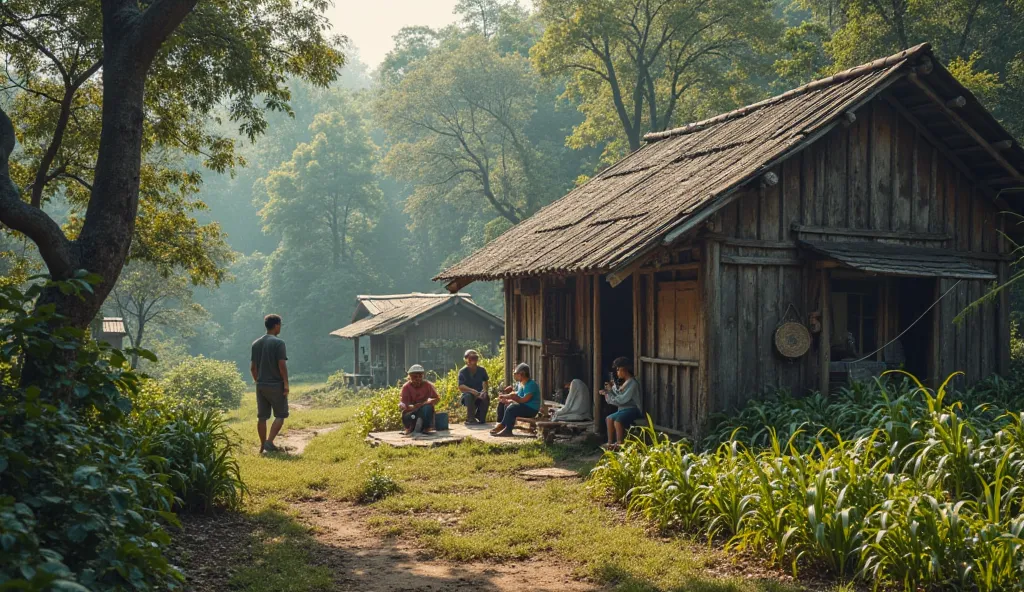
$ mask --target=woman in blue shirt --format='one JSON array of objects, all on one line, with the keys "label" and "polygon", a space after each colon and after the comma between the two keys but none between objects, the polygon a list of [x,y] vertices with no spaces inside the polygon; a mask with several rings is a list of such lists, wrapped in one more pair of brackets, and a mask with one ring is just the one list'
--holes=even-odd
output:
[{"label": "woman in blue shirt", "polygon": [[516,367],[513,377],[520,384],[513,394],[513,386],[508,386],[499,398],[500,402],[504,405],[504,413],[499,413],[499,423],[490,433],[496,436],[512,436],[516,421],[518,417],[530,418],[537,417],[542,401],[539,385],[531,379],[529,366],[523,362]]}]

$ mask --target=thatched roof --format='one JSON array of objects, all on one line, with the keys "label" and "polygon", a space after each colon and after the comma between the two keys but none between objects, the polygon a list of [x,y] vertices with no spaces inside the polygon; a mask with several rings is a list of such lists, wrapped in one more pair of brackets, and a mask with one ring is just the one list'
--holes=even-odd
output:
[{"label": "thatched roof", "polygon": [[351,324],[329,334],[343,338],[353,338],[369,335],[385,335],[396,331],[415,321],[437,313],[449,307],[456,306],[481,316],[501,327],[504,322],[485,310],[475,303],[470,295],[465,293],[443,294],[410,293],[387,295],[357,295],[358,304]]},{"label": "thatched roof", "polygon": [[[929,69],[928,81],[943,90],[967,97],[967,105],[958,111],[987,136],[990,142],[1013,139],[974,97],[932,59],[928,43],[819,80],[770,99],[684,127],[646,136],[647,144],[508,231],[477,252],[439,274],[435,279],[451,283],[448,288],[457,288],[475,280],[492,280],[516,276],[613,271],[627,266],[657,246],[679,238],[697,226],[705,217],[729,201],[737,190],[824,135],[842,120],[846,113],[857,109],[921,64]],[[1024,165],[1024,152],[1015,144],[1006,157]]]}]

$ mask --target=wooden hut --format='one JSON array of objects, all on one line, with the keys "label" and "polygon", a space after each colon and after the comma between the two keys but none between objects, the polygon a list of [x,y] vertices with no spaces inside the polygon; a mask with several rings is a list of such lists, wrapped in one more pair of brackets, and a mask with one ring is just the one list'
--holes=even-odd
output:
[{"label": "wooden hut", "polygon": [[[427,371],[442,373],[461,363],[464,350],[471,346],[486,346],[492,355],[497,352],[504,329],[503,321],[476,304],[470,295],[465,293],[439,294],[410,293],[387,295],[359,295],[351,324],[330,333],[335,336],[354,340],[354,374],[371,376],[374,384],[391,384],[405,376],[408,366],[417,363],[423,365]],[[360,337],[369,337],[368,347],[360,347]]]},{"label": "wooden hut", "polygon": [[1001,232],[1010,230],[1002,212],[1022,209],[1024,151],[973,95],[936,62],[927,43],[713,118],[649,136],[644,146],[436,277],[454,291],[478,279],[504,281],[508,362],[524,360],[538,367],[543,393],[549,393],[572,371],[595,386],[605,382],[612,357],[632,357],[654,424],[669,432],[697,433],[709,413],[733,409],[768,389],[825,390],[850,373],[902,367],[933,383],[955,371],[965,371],[968,384],[1009,367],[1008,301],[1005,291],[957,324],[952,319],[1007,275],[1010,247]]},{"label": "wooden hut", "polygon": [[98,341],[102,341],[117,349],[122,349],[124,338],[127,334],[123,318],[119,317],[102,317],[93,321],[91,328],[93,334]]}]

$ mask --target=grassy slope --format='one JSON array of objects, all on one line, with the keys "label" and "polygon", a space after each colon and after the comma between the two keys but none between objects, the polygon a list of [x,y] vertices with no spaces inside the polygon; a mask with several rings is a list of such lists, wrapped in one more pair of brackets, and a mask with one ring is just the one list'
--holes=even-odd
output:
[{"label": "grassy slope", "polygon": [[[230,417],[243,448],[239,459],[252,496],[247,510],[256,526],[248,556],[238,560],[233,583],[238,589],[254,592],[277,590],[272,582],[288,581],[290,590],[319,590],[327,587],[324,570],[307,565],[312,538],[288,516],[287,501],[314,497],[351,501],[358,493],[371,463],[383,464],[401,486],[401,492],[371,506],[371,525],[387,536],[411,535],[442,557],[455,560],[508,560],[551,553],[579,562],[579,574],[612,585],[619,590],[756,590],[779,589],[775,583],[737,578],[715,579],[705,568],[732,561],[703,545],[653,537],[642,524],[624,520],[618,512],[595,499],[584,482],[552,481],[532,484],[515,476],[519,470],[556,465],[586,473],[592,464],[592,450],[534,444],[516,450],[489,446],[475,442],[432,449],[369,448],[348,421],[356,408],[294,410],[285,430],[342,422],[342,429],[315,438],[301,456],[258,457],[254,421],[256,404],[250,394]],[[301,400],[302,386],[293,390],[293,399]]]}]

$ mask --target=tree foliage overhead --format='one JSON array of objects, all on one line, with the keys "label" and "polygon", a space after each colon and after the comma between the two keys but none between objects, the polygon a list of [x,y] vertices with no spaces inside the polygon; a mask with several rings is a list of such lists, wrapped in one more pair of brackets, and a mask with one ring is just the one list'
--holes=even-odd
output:
[{"label": "tree foliage overhead", "polygon": [[727,86],[730,73],[754,60],[753,53],[770,49],[780,28],[767,0],[542,0],[538,6],[546,27],[543,37],[530,53],[539,71],[544,75],[569,74],[572,78],[566,94],[587,117],[569,140],[574,147],[619,139],[629,151],[637,150],[646,131],[661,131],[693,117],[700,94]]},{"label": "tree foliage overhead", "polygon": [[386,170],[398,179],[415,184],[420,193],[459,194],[469,198],[480,195],[496,214],[515,224],[537,210],[541,196],[539,156],[527,137],[525,128],[534,111],[537,80],[527,60],[517,54],[502,55],[480,35],[451,43],[425,57],[394,86],[385,90],[377,103],[379,117],[392,144],[385,161]]},{"label": "tree foliage overhead", "polygon": [[[265,111],[289,111],[287,77],[298,77],[323,86],[333,81],[343,61],[340,38],[330,37],[324,12],[330,1],[318,0],[296,4],[266,0],[157,0],[129,8],[122,3],[75,0],[10,0],[0,5],[0,50],[5,56],[5,87],[11,97],[8,108],[21,149],[10,157],[10,179],[34,212],[19,208],[17,219],[9,213],[2,221],[15,230],[26,231],[37,244],[53,275],[60,277],[83,263],[53,251],[71,251],[95,206],[102,170],[96,163],[111,125],[110,92],[123,93],[139,80],[146,81],[142,112],[132,114],[141,128],[138,206],[130,206],[134,235],[130,257],[159,265],[166,274],[173,268],[187,268],[194,283],[218,283],[224,276],[224,236],[216,224],[199,224],[193,216],[205,206],[195,196],[202,178],[182,157],[197,157],[211,170],[227,171],[240,164],[233,139],[209,131],[208,119],[217,107],[226,105],[226,118],[251,140],[266,129]],[[48,202],[66,199],[71,215],[62,231],[42,210]],[[135,64],[111,63],[112,49],[136,56]],[[116,22],[150,25],[118,29]]]},{"label": "tree foliage overhead", "polygon": [[[968,0],[949,2],[942,0],[896,1],[884,2],[873,0],[801,0],[800,6],[810,10],[810,18],[788,35],[795,46],[783,49],[791,51],[800,46],[797,54],[805,59],[804,78],[808,79],[859,64],[928,41],[939,58],[957,78],[983,100],[1012,132],[1019,134],[1024,130],[1024,61],[1024,5],[1014,0]],[[806,59],[819,46],[828,59],[824,62]],[[782,65],[792,64],[793,55],[783,57]]]}]

